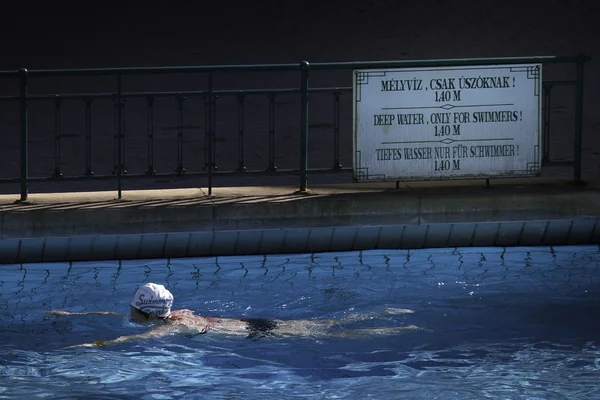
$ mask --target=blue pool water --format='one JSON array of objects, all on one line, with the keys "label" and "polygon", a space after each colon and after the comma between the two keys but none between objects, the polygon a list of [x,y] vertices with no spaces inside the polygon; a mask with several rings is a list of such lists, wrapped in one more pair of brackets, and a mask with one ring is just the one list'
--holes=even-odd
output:
[{"label": "blue pool water", "polygon": [[[262,399],[591,399],[600,397],[600,252],[597,246],[510,248],[472,248],[400,251],[377,251],[257,257],[223,257],[219,258],[0,266],[0,398]],[[239,318],[243,316],[288,319],[334,319],[349,313],[366,313],[392,307],[413,309],[415,314],[380,317],[353,324],[346,329],[416,325],[427,329],[388,336],[358,338],[264,337],[257,340],[214,334],[164,337],[102,348],[65,350],[64,346],[144,332],[149,328],[133,325],[124,317],[94,316],[57,318],[43,313],[49,310],[127,312],[130,298],[138,285],[151,281],[165,284],[175,296],[175,308],[190,308],[203,315]]]}]

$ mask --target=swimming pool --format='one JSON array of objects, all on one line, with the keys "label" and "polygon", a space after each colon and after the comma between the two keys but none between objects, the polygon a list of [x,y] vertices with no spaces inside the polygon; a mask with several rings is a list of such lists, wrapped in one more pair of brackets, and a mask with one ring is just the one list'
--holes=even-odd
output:
[{"label": "swimming pool", "polygon": [[[0,319],[3,328],[0,343],[0,398],[256,399],[356,399],[360,398],[417,399],[587,399],[600,397],[600,265],[600,252],[597,246],[568,247],[470,248],[399,251],[375,251],[255,257],[221,257],[217,258],[2,266],[0,278]],[[104,348],[62,349],[70,345],[143,332],[149,328],[133,325],[124,317],[104,316],[58,317],[43,314],[48,310],[128,312],[129,301],[137,286],[147,282],[163,283],[175,295],[175,308],[189,308],[203,315],[237,318],[260,317],[287,319],[338,319],[349,313],[369,313],[388,307],[411,308],[415,314],[385,316],[358,322],[345,329],[417,325],[426,329],[388,336],[364,337],[357,339],[298,337],[250,339],[213,334],[174,336],[120,344]]]}]

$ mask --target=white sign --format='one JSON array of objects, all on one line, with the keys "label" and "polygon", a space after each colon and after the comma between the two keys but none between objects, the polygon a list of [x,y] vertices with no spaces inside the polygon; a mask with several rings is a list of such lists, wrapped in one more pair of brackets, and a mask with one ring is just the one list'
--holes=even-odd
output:
[{"label": "white sign", "polygon": [[509,65],[377,70],[354,70],[353,92],[354,96],[353,124],[354,132],[354,177],[356,181],[389,180],[425,180],[480,177],[534,176],[541,171],[541,64]]}]

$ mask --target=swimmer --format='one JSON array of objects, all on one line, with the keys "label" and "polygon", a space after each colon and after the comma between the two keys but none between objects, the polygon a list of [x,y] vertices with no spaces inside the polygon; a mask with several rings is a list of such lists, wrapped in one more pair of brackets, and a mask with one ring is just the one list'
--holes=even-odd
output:
[{"label": "swimmer", "polygon": [[[130,303],[129,321],[138,324],[150,324],[155,325],[154,329],[142,334],[122,336],[112,340],[81,344],[68,347],[102,347],[134,340],[142,340],[152,338],[158,338],[174,334],[204,334],[209,332],[223,334],[245,336],[249,338],[259,338],[265,336],[310,336],[317,337],[330,336],[346,338],[371,336],[372,335],[393,335],[408,331],[422,329],[413,325],[389,328],[357,329],[349,331],[337,331],[341,325],[373,318],[381,313],[357,314],[350,314],[339,320],[323,320],[319,321],[301,320],[284,320],[257,318],[236,319],[205,317],[196,315],[189,309],[171,310],[174,299],[172,293],[162,285],[153,283],[147,283],[137,289],[133,298]],[[52,310],[45,313],[52,315],[63,316],[105,315],[124,316],[118,313],[97,311],[93,312],[72,312]],[[383,313],[393,315],[412,314],[413,310],[386,308]]]}]

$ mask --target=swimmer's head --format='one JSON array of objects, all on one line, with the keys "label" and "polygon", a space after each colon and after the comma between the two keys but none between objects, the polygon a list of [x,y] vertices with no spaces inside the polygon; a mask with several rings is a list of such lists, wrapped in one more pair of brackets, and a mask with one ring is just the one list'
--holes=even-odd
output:
[{"label": "swimmer's head", "polygon": [[139,316],[145,316],[159,318],[168,318],[171,313],[171,309],[173,302],[173,294],[162,285],[152,283],[148,283],[138,288],[130,304],[132,308],[132,314],[137,311],[141,312],[142,315],[136,315]]}]

